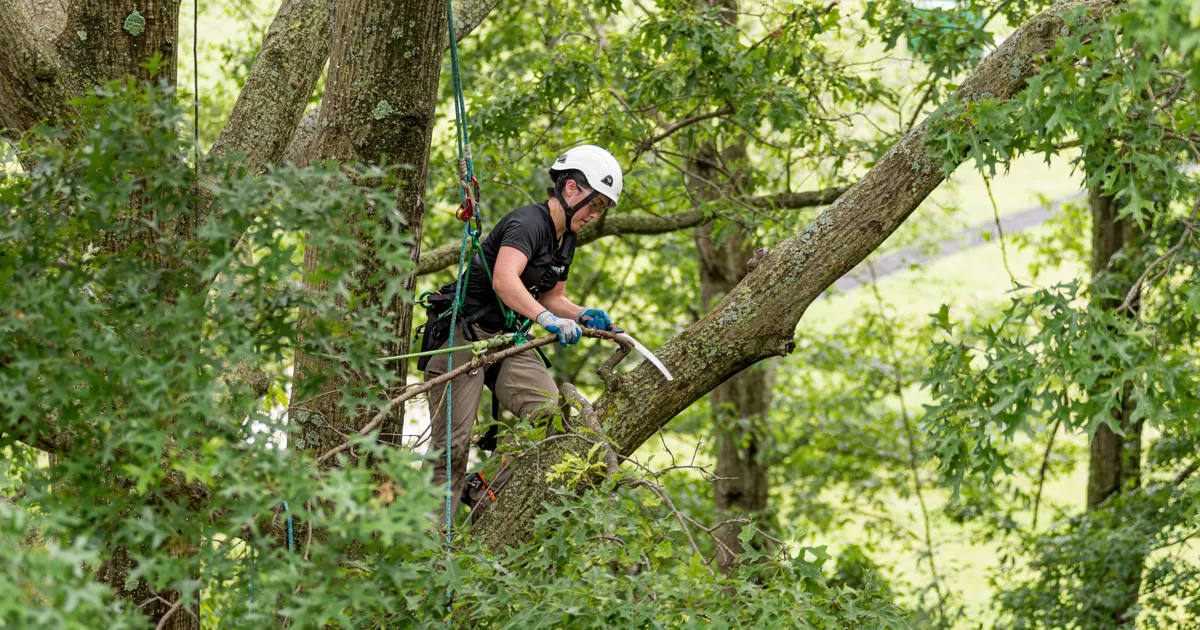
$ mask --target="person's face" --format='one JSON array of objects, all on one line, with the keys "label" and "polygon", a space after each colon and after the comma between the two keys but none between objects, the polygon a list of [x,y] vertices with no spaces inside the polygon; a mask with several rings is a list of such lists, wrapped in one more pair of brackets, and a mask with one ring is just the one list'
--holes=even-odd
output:
[{"label": "person's face", "polygon": [[[569,230],[577,232],[586,225],[596,219],[609,207],[611,202],[602,194],[598,194],[584,207],[579,209],[574,215]],[[564,189],[564,198],[568,205],[573,205],[579,202],[592,192],[590,189],[576,185],[575,181],[568,181]]]}]

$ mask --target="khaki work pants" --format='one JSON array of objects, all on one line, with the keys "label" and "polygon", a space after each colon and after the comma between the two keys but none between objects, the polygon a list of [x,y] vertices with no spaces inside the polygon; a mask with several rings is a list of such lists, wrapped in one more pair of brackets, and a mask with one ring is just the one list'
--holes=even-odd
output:
[{"label": "khaki work pants", "polygon": [[[494,391],[501,405],[520,418],[534,424],[548,421],[558,410],[558,389],[549,371],[534,351],[526,351],[501,361]],[[473,431],[485,383],[485,371],[481,369],[452,378],[451,419],[451,435],[450,490],[452,499],[451,518],[458,510],[463,490]],[[431,424],[431,438],[424,465],[425,470],[431,469],[434,486],[444,494],[447,476],[445,452],[447,437],[446,383],[432,388],[428,393]],[[447,373],[447,354],[432,356],[426,366],[425,381]],[[494,492],[500,491],[512,471],[503,467],[493,478],[487,477],[488,487]],[[453,368],[467,365],[474,358],[469,348],[453,352]],[[468,343],[461,322],[454,336],[456,346]],[[476,506],[473,517],[487,504],[489,498],[472,496]],[[481,340],[494,336],[473,325],[476,338]],[[442,506],[438,511],[439,528],[445,528],[445,510]],[[441,348],[450,346],[446,342]]]}]

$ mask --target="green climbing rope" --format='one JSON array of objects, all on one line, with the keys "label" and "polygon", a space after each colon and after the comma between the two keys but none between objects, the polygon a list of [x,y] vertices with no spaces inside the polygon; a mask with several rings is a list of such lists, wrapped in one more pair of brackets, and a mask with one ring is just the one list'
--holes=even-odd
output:
[{"label": "green climbing rope", "polygon": [[[477,240],[481,227],[478,204],[478,181],[474,175],[474,166],[471,152],[468,123],[465,113],[465,106],[455,32],[452,0],[446,0],[448,34],[451,59],[455,106],[456,138],[459,157],[459,175],[461,209],[458,215],[464,222],[464,230],[451,318],[448,346],[453,347],[459,312],[461,308],[465,281],[464,272],[470,239]],[[446,451],[445,533],[448,546],[452,541],[452,423],[453,382],[447,383],[446,404]],[[447,373],[453,369],[453,352],[447,357]],[[468,188],[468,184],[474,184],[475,198],[470,197],[472,190]],[[472,234],[471,219],[475,220],[476,228]],[[465,271],[469,279],[469,265]]]}]

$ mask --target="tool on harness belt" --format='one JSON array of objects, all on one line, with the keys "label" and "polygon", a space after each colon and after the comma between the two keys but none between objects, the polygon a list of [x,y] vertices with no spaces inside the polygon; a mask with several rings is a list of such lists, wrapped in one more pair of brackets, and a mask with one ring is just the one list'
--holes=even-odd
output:
[{"label": "tool on harness belt", "polygon": [[471,494],[474,491],[482,491],[494,502],[496,498],[495,492],[488,486],[482,471],[469,474],[465,481],[463,492],[461,496],[461,502],[473,508],[475,505],[475,501]]}]

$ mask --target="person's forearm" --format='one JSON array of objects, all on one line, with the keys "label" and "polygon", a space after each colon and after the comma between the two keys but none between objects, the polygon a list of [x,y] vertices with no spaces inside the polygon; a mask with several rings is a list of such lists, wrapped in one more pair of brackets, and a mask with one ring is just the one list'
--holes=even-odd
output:
[{"label": "person's forearm", "polygon": [[506,306],[521,315],[529,319],[536,319],[537,315],[547,308],[532,296],[526,288],[520,283],[519,279],[496,277],[493,282],[493,289]]},{"label": "person's forearm", "polygon": [[541,305],[552,313],[557,316],[576,320],[584,308],[575,304],[568,299],[565,295],[559,294],[550,294],[542,297],[540,301]]}]

